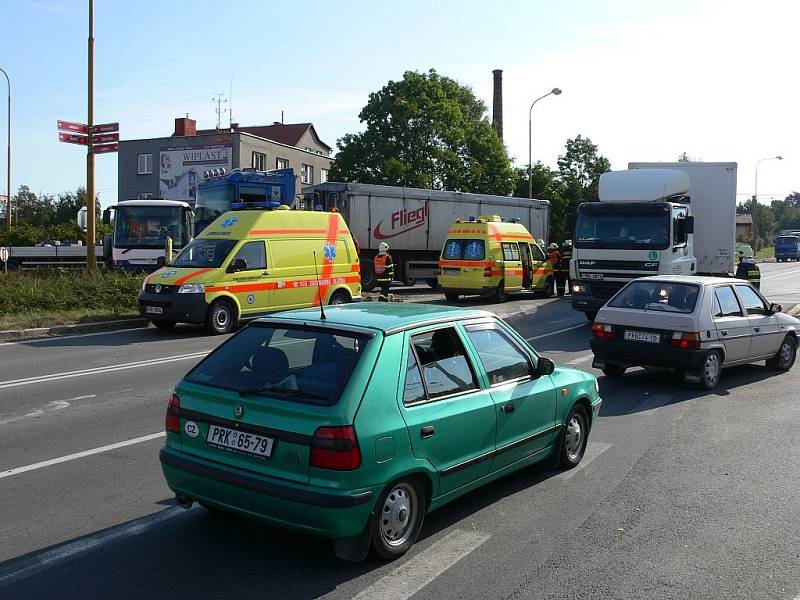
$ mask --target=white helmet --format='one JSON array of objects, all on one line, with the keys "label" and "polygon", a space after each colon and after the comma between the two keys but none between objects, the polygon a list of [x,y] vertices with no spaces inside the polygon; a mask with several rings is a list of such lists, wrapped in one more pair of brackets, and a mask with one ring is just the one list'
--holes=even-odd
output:
[{"label": "white helmet", "polygon": [[752,258],[754,255],[752,247],[748,244],[743,244],[738,247],[738,254],[740,258]]},{"label": "white helmet", "polygon": [[379,252],[384,253],[388,252],[389,248],[389,247],[388,243],[384,242],[380,242],[378,248]]}]

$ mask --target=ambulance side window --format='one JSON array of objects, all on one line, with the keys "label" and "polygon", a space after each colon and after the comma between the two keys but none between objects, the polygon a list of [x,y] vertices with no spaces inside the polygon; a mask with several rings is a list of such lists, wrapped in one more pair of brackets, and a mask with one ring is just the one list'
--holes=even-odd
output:
[{"label": "ambulance side window", "polygon": [[516,261],[520,260],[519,249],[517,243],[502,243],[503,253],[504,260],[509,261]]},{"label": "ambulance side window", "polygon": [[242,259],[247,263],[246,270],[266,269],[266,253],[264,240],[246,242],[237,253],[233,260]]},{"label": "ambulance side window", "polygon": [[539,261],[544,261],[545,257],[543,251],[539,248],[538,244],[529,244],[532,252],[533,259]]}]

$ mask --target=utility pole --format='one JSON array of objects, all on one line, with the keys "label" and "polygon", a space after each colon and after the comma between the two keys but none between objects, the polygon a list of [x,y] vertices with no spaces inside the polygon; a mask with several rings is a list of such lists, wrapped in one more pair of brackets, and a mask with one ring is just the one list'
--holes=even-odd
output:
[{"label": "utility pole", "polygon": [[10,79],[7,73],[4,69],[0,68],[0,72],[4,74],[7,80],[8,88],[8,95],[7,150],[7,191],[6,216],[6,229],[9,236],[11,232],[11,200],[12,196],[11,181],[11,88]]},{"label": "utility pole", "polygon": [[93,56],[94,52],[93,23],[93,0],[89,0],[88,58],[88,103],[87,118],[88,134],[87,157],[87,187],[86,191],[87,223],[86,237],[87,241],[87,271],[96,271],[95,243],[96,235],[96,211],[94,169],[93,138]]}]

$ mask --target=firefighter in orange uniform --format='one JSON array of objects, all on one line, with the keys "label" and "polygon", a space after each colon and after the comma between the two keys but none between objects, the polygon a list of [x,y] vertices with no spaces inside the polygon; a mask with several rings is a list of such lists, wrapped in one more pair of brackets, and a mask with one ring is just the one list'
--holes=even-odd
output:
[{"label": "firefighter in orange uniform", "polygon": [[378,253],[375,257],[373,262],[377,281],[380,287],[380,291],[379,301],[384,301],[388,302],[389,298],[389,291],[390,285],[394,278],[394,267],[391,255],[389,253],[389,245],[385,242],[379,243],[379,249]]}]

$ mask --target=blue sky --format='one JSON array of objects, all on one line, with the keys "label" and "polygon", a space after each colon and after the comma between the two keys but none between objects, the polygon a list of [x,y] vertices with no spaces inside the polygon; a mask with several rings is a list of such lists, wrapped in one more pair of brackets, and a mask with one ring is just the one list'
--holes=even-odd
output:
[{"label": "blue sky", "polygon": [[[95,122],[120,121],[122,139],[169,135],[175,117],[189,113],[203,128],[215,124],[213,92],[229,93],[233,76],[232,118],[243,125],[270,124],[284,109],[286,122],[311,121],[328,144],[361,127],[356,116],[371,92],[408,70],[434,69],[471,86],[491,110],[492,69],[504,68],[505,142],[518,165],[528,162],[527,113],[531,100],[558,85],[565,93],[538,103],[534,110],[533,157],[553,166],[567,138],[580,134],[591,137],[618,170],[630,161],[673,160],[684,150],[698,160],[739,162],[739,194],[752,194],[756,160],[782,153],[786,160],[762,163],[758,173],[761,202],[800,189],[800,141],[797,116],[796,31],[800,10],[793,1],[749,2],[614,0],[599,2],[503,1],[303,2],[180,0],[95,0],[96,69]],[[85,153],[80,147],[57,142],[56,119],[86,122],[87,0],[10,0],[4,3],[0,64],[13,78],[13,188],[25,183],[37,192],[58,193],[85,183]],[[104,205],[116,201],[116,154],[97,156],[97,187]],[[5,145],[5,105],[0,113],[0,141]],[[0,159],[0,190],[5,188],[5,161]],[[4,80],[0,85],[0,100],[5,101]]]}]

